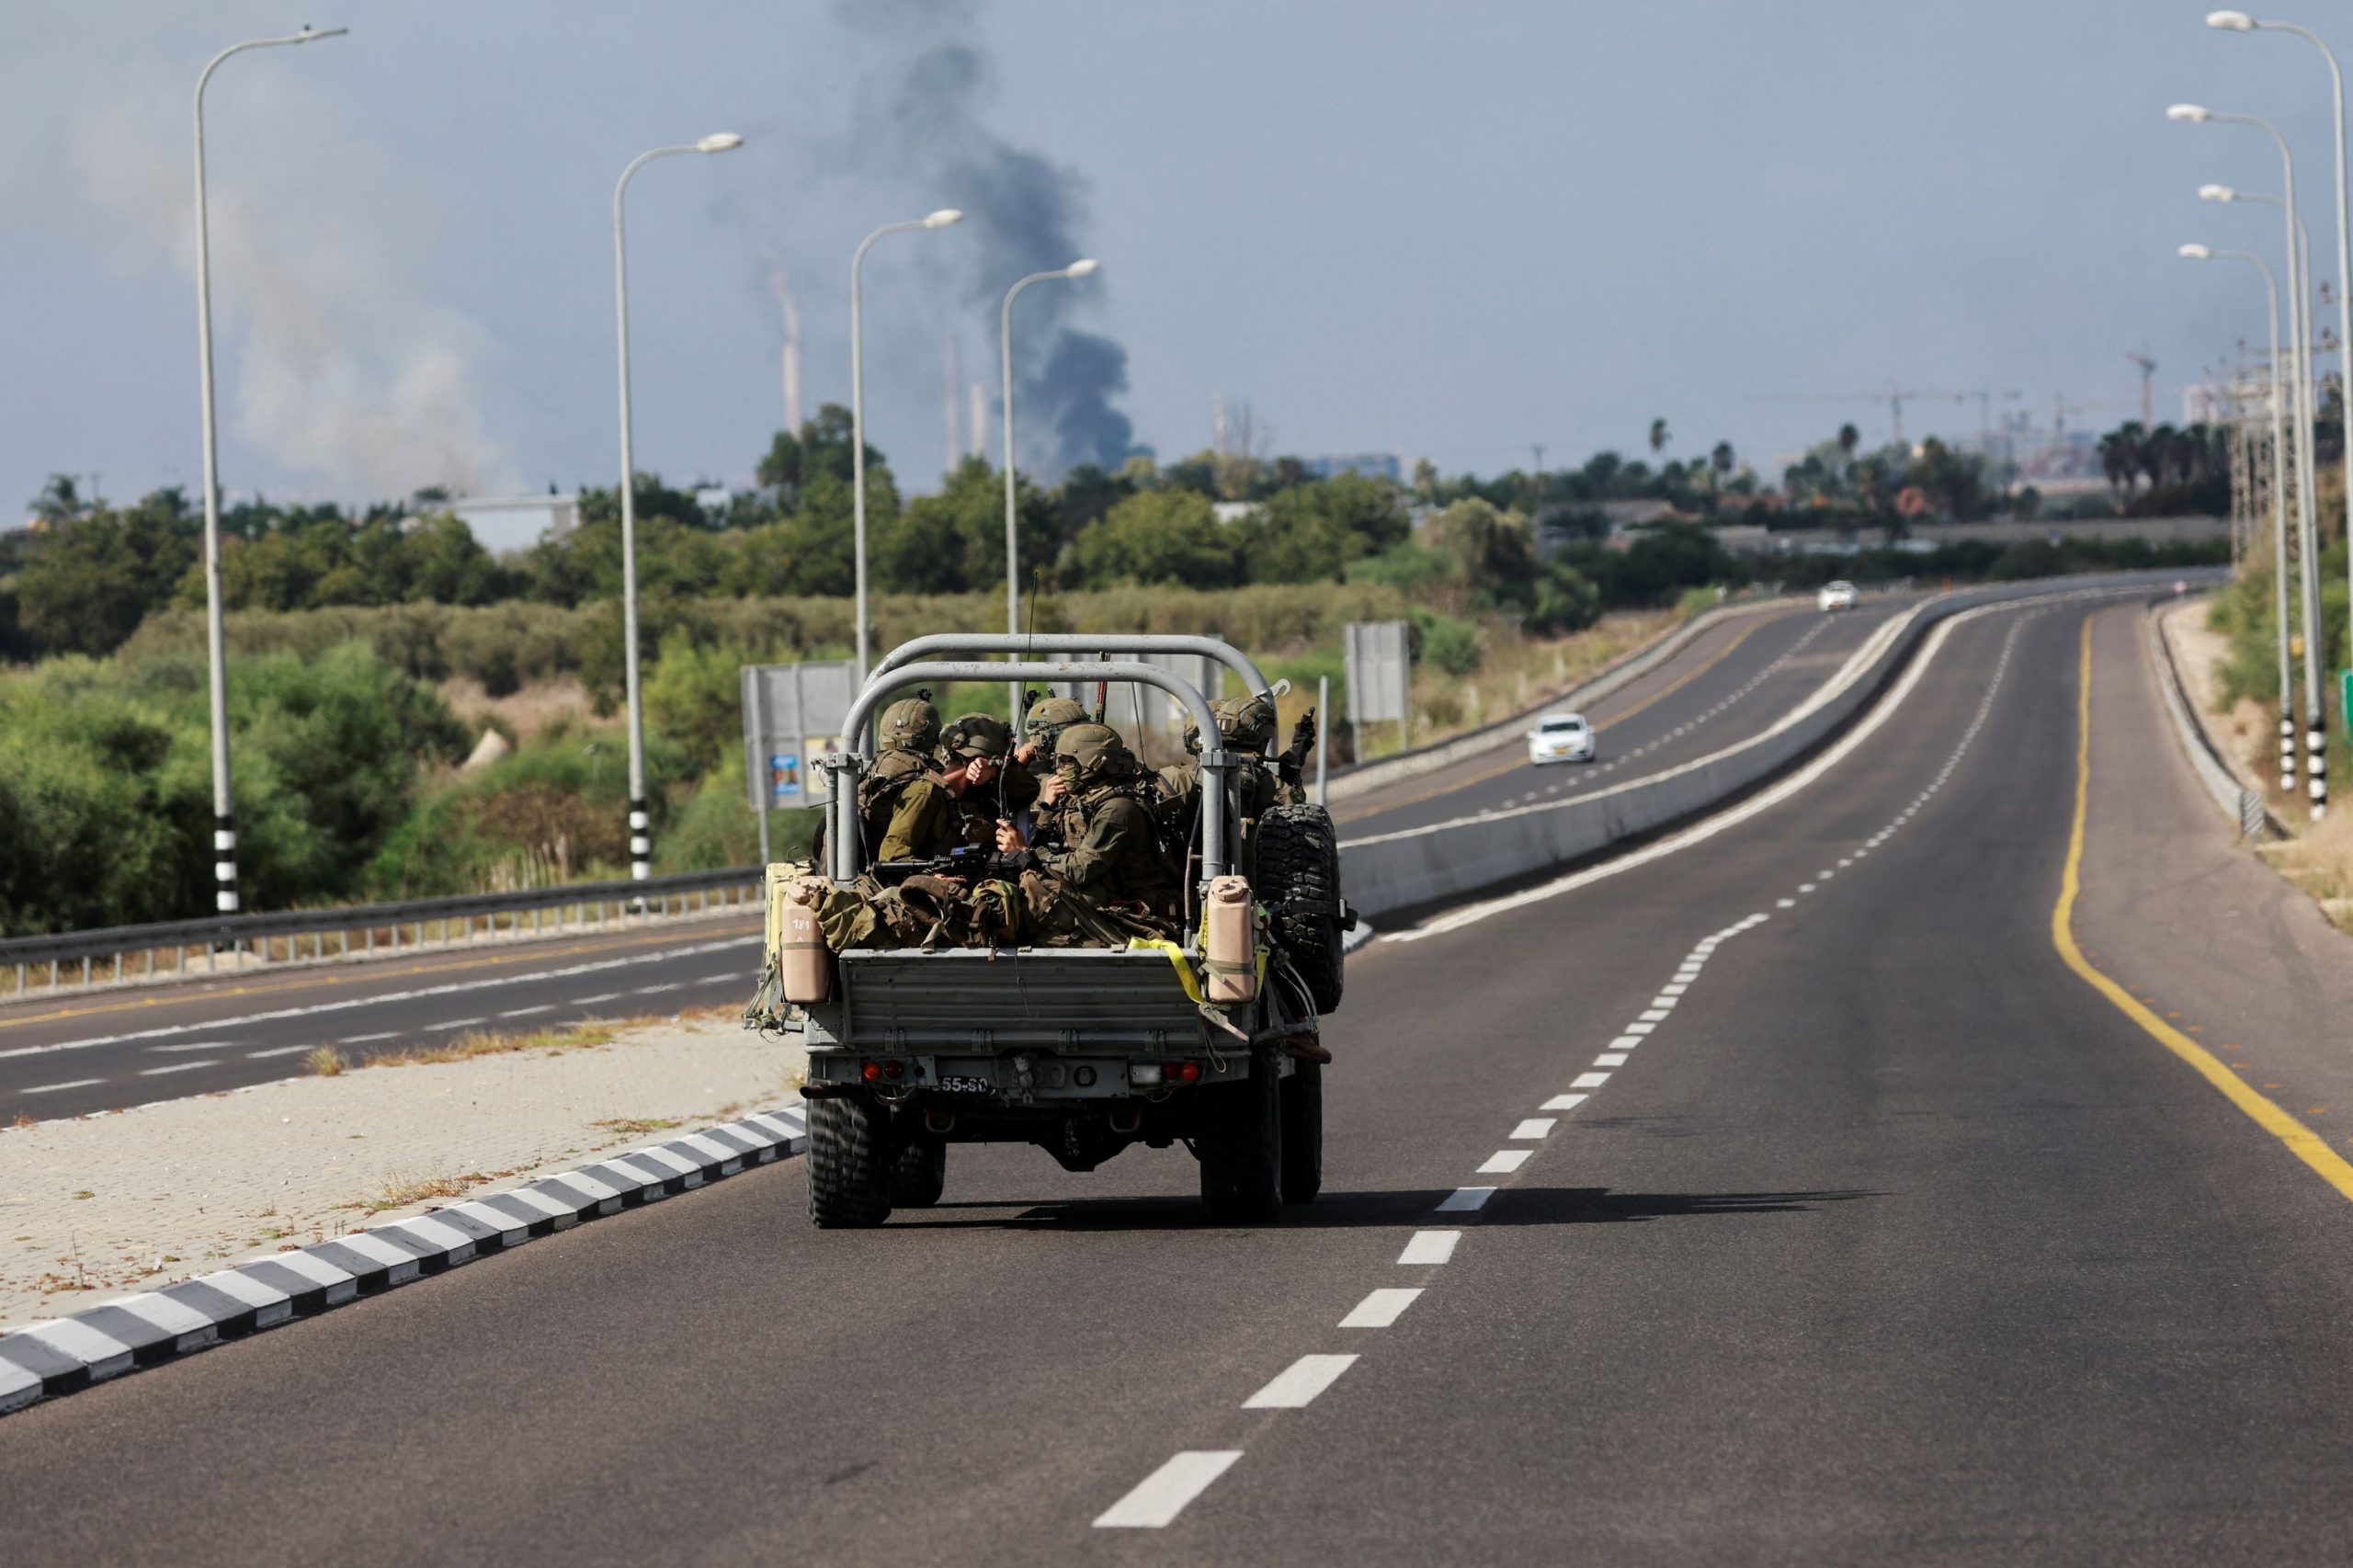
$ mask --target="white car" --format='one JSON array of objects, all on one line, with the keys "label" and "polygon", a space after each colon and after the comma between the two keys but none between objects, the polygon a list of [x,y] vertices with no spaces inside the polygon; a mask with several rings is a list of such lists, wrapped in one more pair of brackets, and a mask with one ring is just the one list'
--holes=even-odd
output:
[{"label": "white car", "polygon": [[1824,585],[1818,592],[1818,608],[1825,612],[1856,608],[1858,592],[1853,583],[1839,579]]},{"label": "white car", "polygon": [[1528,736],[1530,763],[1539,765],[1560,761],[1591,762],[1595,758],[1597,747],[1596,733],[1582,715],[1572,713],[1544,715]]}]

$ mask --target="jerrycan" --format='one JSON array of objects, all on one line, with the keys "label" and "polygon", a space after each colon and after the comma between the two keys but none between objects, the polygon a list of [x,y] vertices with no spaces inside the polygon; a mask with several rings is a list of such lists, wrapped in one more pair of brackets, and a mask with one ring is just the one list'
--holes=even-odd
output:
[{"label": "jerrycan", "polygon": [[1211,881],[1207,897],[1205,950],[1207,964],[1206,999],[1213,1003],[1248,1002],[1255,997],[1256,983],[1256,947],[1251,891],[1245,878],[1229,874]]},{"label": "jerrycan", "polygon": [[827,886],[822,878],[806,877],[796,880],[785,888],[779,910],[776,952],[783,997],[792,1003],[822,1003],[829,998],[832,966],[816,910]]}]

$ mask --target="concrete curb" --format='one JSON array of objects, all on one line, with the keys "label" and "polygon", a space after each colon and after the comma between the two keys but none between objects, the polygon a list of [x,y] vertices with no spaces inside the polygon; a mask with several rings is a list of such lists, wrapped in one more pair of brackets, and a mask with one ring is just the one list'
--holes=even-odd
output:
[{"label": "concrete curb", "polygon": [[1964,591],[1931,598],[1887,623],[1815,694],[1764,733],[1663,772],[1559,801],[1528,805],[1341,843],[1342,881],[1349,903],[1370,917],[1444,904],[1552,870],[1620,843],[1661,831],[1745,793],[1796,766],[1858,719],[1899,674],[1935,623],[1978,606],[2171,585],[2177,574],[2093,574]]},{"label": "concrete curb", "polygon": [[259,1258],[159,1290],[125,1296],[0,1335],[0,1413],[6,1413],[344,1304],[607,1214],[642,1205],[807,1150],[805,1108],[797,1104],[599,1158],[585,1165],[289,1252]]},{"label": "concrete curb", "polygon": [[1783,596],[1720,607],[1706,611],[1641,647],[1627,652],[1584,682],[1531,708],[1464,733],[1331,773],[1325,794],[1329,802],[1343,801],[1411,778],[1415,778],[1494,748],[1543,712],[1597,702],[1674,656],[1705,631],[1727,620],[1799,608],[1802,599]]},{"label": "concrete curb", "polygon": [[2245,785],[2213,747],[2212,741],[2190,708],[2168,640],[2165,636],[2159,620],[2176,601],[2165,600],[2151,605],[2143,618],[2147,647],[2164,706],[2180,745],[2202,788],[2245,840],[2259,841],[2268,836],[2286,836],[2280,825],[2269,812],[2263,793]]}]

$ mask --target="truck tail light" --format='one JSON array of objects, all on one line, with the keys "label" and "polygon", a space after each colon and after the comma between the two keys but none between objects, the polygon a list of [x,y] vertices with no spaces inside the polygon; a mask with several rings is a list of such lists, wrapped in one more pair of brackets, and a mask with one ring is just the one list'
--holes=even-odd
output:
[{"label": "truck tail light", "polygon": [[1201,1065],[1197,1062],[1185,1062],[1167,1064],[1166,1074],[1170,1080],[1187,1083],[1198,1083],[1201,1075]]}]

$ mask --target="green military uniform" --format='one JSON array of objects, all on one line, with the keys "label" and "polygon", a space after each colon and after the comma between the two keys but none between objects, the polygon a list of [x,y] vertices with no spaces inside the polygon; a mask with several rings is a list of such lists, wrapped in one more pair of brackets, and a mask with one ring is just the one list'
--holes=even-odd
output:
[{"label": "green military uniform", "polygon": [[[1024,748],[1044,757],[1051,770],[1059,736],[1070,727],[1087,722],[1085,707],[1072,699],[1057,697],[1046,699],[1030,709],[1024,719]],[[1034,788],[1029,799],[1019,803],[1018,809],[1035,809],[1035,829],[1029,837],[1037,846],[1068,846],[1085,828],[1074,797],[1066,793],[1052,804],[1039,806]]]},{"label": "green military uniform", "polygon": [[1012,740],[1009,725],[989,715],[972,712],[950,722],[942,732],[938,756],[943,769],[953,769],[977,758],[996,761],[1000,777],[990,784],[952,795],[950,843],[995,851],[998,821],[1010,818],[1036,800],[1039,786],[1033,775],[1011,762]]},{"label": "green military uniform", "polygon": [[880,755],[875,766],[858,783],[858,807],[861,828],[878,861],[927,859],[942,853],[952,840],[955,801],[929,767],[929,755],[940,733],[938,709],[925,698],[904,699],[886,709],[879,727]]},{"label": "green military uniform", "polygon": [[1153,810],[1141,796],[1150,788],[1145,775],[1113,729],[1086,722],[1065,728],[1056,741],[1056,771],[1064,778],[1075,808],[1068,818],[1077,829],[1064,848],[1037,850],[1037,864],[1064,887],[1098,903],[1140,904],[1160,916],[1174,914],[1181,894],[1176,871],[1162,854]]}]

